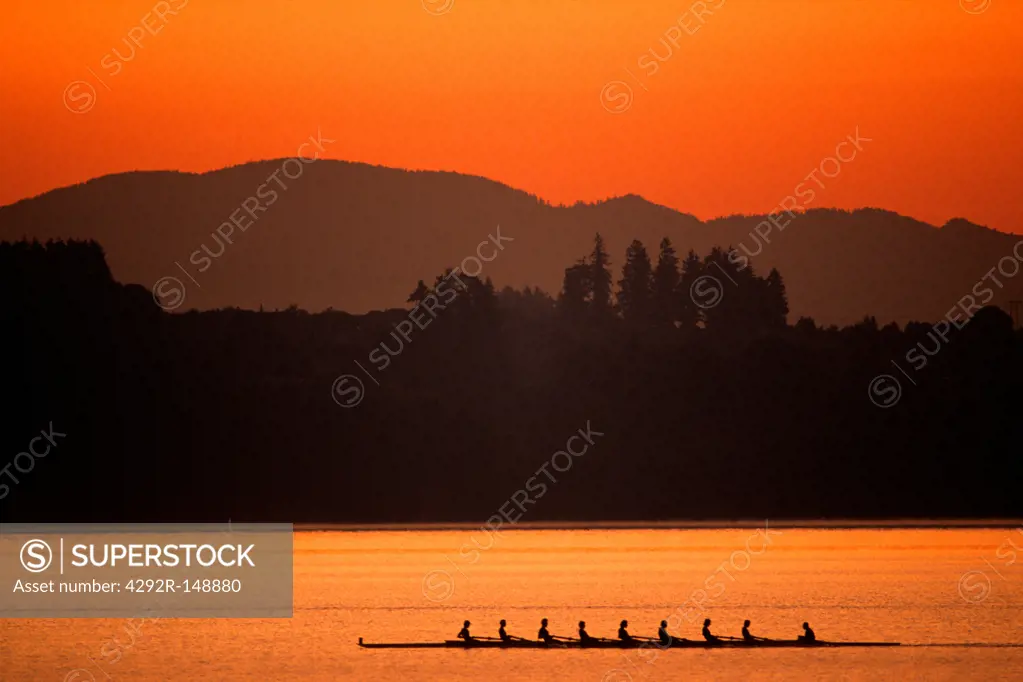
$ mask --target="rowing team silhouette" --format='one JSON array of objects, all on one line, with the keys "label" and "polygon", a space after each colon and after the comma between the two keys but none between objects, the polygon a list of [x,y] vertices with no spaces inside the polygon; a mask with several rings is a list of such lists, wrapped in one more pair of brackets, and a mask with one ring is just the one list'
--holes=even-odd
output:
[{"label": "rowing team silhouette", "polygon": [[[552,635],[548,629],[548,618],[543,618],[536,638],[549,645],[561,641],[579,642],[585,644],[608,640],[593,637],[587,633],[585,621],[579,621],[578,639]],[[634,638],[628,631],[628,620],[622,620],[618,632],[618,640],[625,642],[647,641],[669,646],[677,642],[687,642],[685,638],[672,637],[667,630],[667,621],[661,620],[656,640],[642,637]],[[747,642],[770,641],[765,638],[752,635],[749,630],[752,621],[745,619],[741,632],[741,638],[714,635],[710,630],[711,619],[705,619],[702,630],[703,639],[710,643],[741,640]],[[499,640],[504,642],[521,641],[530,641],[523,638],[509,635],[506,630],[506,620],[501,619],[498,630]],[[811,643],[816,641],[815,633],[805,621],[802,626],[805,633],[797,637],[797,641]],[[466,620],[457,638],[470,642],[476,639],[470,633],[471,622]],[[492,640],[493,638],[483,637],[482,640]]]}]

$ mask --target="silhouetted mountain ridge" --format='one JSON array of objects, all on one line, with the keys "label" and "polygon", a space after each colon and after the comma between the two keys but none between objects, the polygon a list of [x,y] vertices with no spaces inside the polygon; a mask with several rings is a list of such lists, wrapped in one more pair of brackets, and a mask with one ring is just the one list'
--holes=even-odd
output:
[{"label": "silhouetted mountain ridge", "polygon": [[[615,270],[621,267],[626,245],[636,237],[652,248],[669,236],[681,256],[691,249],[703,254],[715,245],[749,251],[759,273],[774,267],[785,273],[793,320],[808,315],[825,324],[848,324],[873,314],[879,322],[939,319],[1011,250],[1019,238],[957,218],[939,227],[882,209],[812,209],[797,217],[782,231],[771,229],[764,240],[753,232],[764,216],[736,215],[703,221],[633,194],[569,206],[557,205],[487,178],[445,171],[412,171],[327,159],[304,166],[294,180],[277,173],[286,190],[267,179],[288,160],[280,159],[248,163],[199,174],[170,171],[139,171],[101,177],[0,208],[0,239],[55,238],[95,239],[104,245],[115,279],[150,287],[163,276],[179,277],[187,291],[184,309],[301,307],[312,311],[332,308],[356,313],[403,305],[415,281],[462,262],[500,226],[502,235],[513,239],[481,272],[498,286],[538,286],[556,295],[565,264],[585,250],[596,231],[605,236]],[[212,232],[233,215],[247,217],[241,205],[262,186],[276,189],[277,197],[244,232],[236,228],[222,246]],[[996,304],[1023,297],[1023,278],[1015,278],[997,293]],[[202,272],[206,248],[216,255]]]}]

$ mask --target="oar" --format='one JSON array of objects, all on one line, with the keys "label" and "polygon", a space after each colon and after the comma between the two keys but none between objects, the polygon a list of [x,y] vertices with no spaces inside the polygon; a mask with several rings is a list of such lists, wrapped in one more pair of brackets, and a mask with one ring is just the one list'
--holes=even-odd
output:
[{"label": "oar", "polygon": [[577,638],[574,638],[562,636],[552,636],[556,642],[561,643],[568,643],[581,644],[581,640]]},{"label": "oar", "polygon": [[577,642],[579,641],[570,638],[559,636],[551,635],[551,640],[550,645],[563,645],[570,642]]}]

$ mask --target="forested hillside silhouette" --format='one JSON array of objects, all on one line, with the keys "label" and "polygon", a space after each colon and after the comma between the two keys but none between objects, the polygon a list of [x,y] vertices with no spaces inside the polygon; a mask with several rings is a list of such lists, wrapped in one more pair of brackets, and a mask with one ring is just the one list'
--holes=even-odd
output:
[{"label": "forested hillside silhouette", "polygon": [[[682,252],[708,253],[714,246],[734,246],[763,273],[775,268],[785,275],[792,315],[812,317],[822,324],[850,325],[870,314],[882,324],[938,319],[1003,257],[1010,255],[1019,237],[956,219],[938,227],[887,211],[816,209],[828,201],[826,192],[810,210],[772,225],[764,215],[732,216],[705,221],[632,195],[570,206],[554,206],[533,195],[484,178],[445,172],[412,171],[331,160],[311,162],[295,180],[280,176],[283,159],[250,163],[201,174],[173,172],[135,172],[102,177],[0,208],[0,239],[93,239],[104,245],[116,280],[151,287],[164,276],[176,276],[188,287],[183,310],[284,308],[292,304],[312,312],[330,308],[360,313],[402,305],[408,279],[431,278],[446,267],[454,267],[498,226],[515,241],[485,271],[499,287],[559,289],[561,269],[585,250],[594,233],[602,233],[612,254],[621,254],[635,238],[654,248],[665,236]],[[1015,277],[993,293],[995,306],[1023,297],[1023,277]],[[267,197],[250,218],[242,203],[259,194]],[[284,187],[267,179],[275,173]]]},{"label": "forested hillside silhouette", "polygon": [[[26,474],[10,468],[0,508],[3,521],[106,521],[481,522],[491,517],[581,427],[605,434],[524,511],[523,520],[659,520],[668,519],[1016,517],[1020,516],[1023,336],[998,308],[986,308],[938,344],[931,323],[881,326],[872,318],[839,329],[791,314],[785,272],[735,264],[729,243],[702,252],[676,250],[671,240],[633,241],[619,253],[591,234],[591,245],[560,265],[556,289],[512,288],[438,268],[430,277],[405,279],[406,307],[362,315],[333,311],[311,314],[299,308],[164,313],[145,287],[117,284],[96,241],[0,243],[0,299],[7,398],[1,468],[49,426],[67,436]],[[894,405],[881,409],[872,402],[866,386],[917,346],[933,352]],[[346,410],[331,392],[339,375],[358,375],[364,366],[365,396]],[[440,301],[424,328],[398,333],[431,300]]]}]

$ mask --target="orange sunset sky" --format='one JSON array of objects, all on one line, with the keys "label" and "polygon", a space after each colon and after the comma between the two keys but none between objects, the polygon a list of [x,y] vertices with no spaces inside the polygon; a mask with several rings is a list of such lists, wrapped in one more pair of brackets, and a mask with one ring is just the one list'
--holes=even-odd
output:
[{"label": "orange sunset sky", "polygon": [[[318,130],[335,141],[325,156],[397,167],[450,170],[489,177],[561,204],[631,193],[703,217],[769,211],[857,129],[873,141],[819,192],[816,206],[879,206],[939,224],[958,215],[1004,231],[1023,232],[1023,0],[705,0],[696,18],[692,0],[195,0],[74,0],[5,0],[1,42],[0,205],[108,173],[142,169],[209,170],[252,160],[293,155],[299,143]],[[664,59],[651,74],[651,48]]]}]

